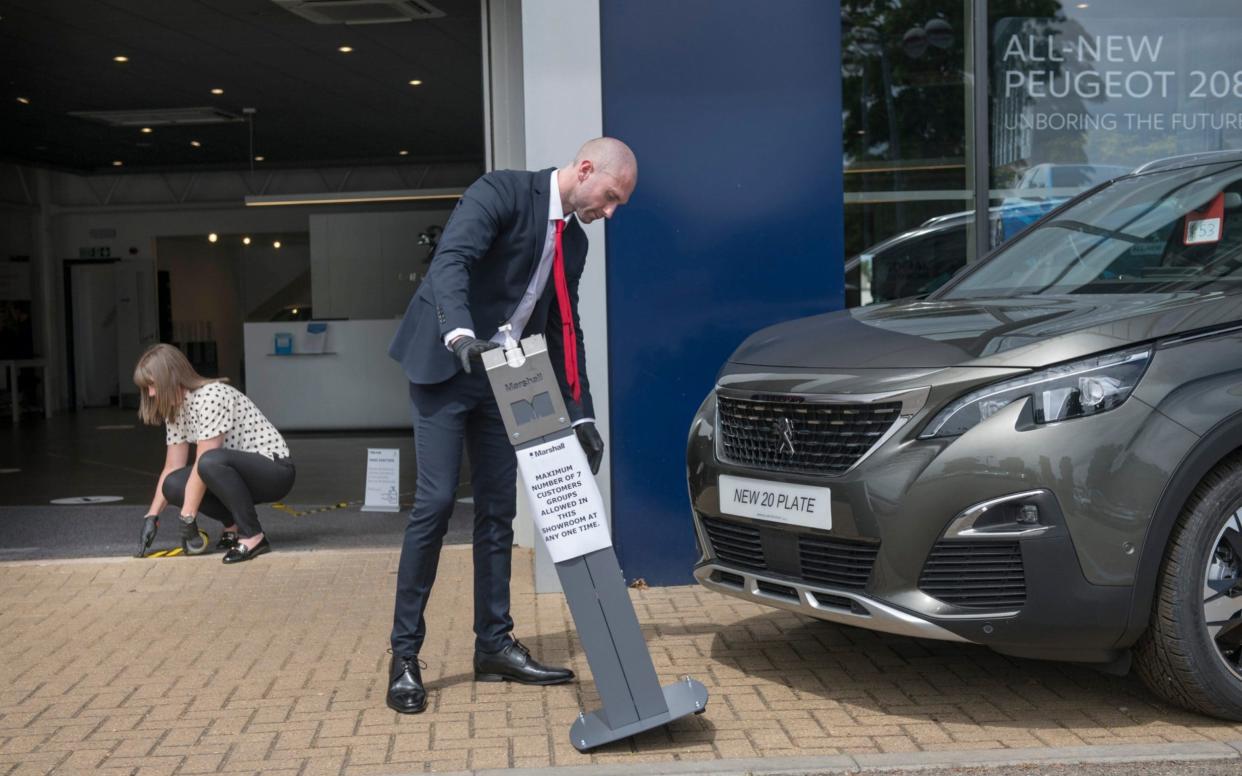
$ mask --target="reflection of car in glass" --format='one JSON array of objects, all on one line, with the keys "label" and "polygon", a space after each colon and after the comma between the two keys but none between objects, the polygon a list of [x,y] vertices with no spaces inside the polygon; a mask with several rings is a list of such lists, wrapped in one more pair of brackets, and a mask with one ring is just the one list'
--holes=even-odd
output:
[{"label": "reflection of car in glass", "polygon": [[1129,168],[1111,165],[1041,163],[1028,168],[1017,181],[1015,194],[1003,199],[993,221],[993,243],[998,244],[1011,238],[1073,195],[1128,172]]},{"label": "reflection of car in glass", "polygon": [[[845,272],[848,279],[857,267],[870,279],[866,295],[860,295],[860,303],[891,301],[930,293],[941,286],[966,265],[968,232],[974,222],[974,211],[962,211],[934,217],[914,229],[892,236],[846,261]],[[1011,218],[1027,218],[1031,213],[1031,204],[1012,203],[991,208],[989,214],[990,223],[997,224],[1010,218],[1010,210],[1018,212]],[[1040,217],[1053,207],[1040,202]]]},{"label": "reflection of car in glass", "polygon": [[1242,152],[1157,162],[1076,198],[923,300],[873,305],[784,323],[756,332],[733,353],[691,424],[686,465],[695,528],[702,554],[694,576],[713,590],[835,622],[911,636],[981,644],[1011,655],[1103,663],[1124,671],[1132,654],[1145,681],[1165,699],[1202,712],[1242,720]]},{"label": "reflection of car in glass", "polygon": [[863,304],[894,300],[929,293],[944,283],[967,262],[967,230],[974,220],[974,212],[962,212],[931,218],[915,229],[895,235],[873,246],[846,262],[845,271],[848,278],[857,267],[870,278],[869,295],[860,299]]}]

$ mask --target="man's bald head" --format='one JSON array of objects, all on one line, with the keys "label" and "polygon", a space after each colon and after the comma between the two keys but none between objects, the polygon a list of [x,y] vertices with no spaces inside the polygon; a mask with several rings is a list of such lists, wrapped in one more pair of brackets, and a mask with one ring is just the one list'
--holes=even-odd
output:
[{"label": "man's bald head", "polygon": [[591,161],[596,169],[620,177],[637,179],[637,162],[634,153],[624,142],[610,137],[600,137],[588,141],[580,148],[575,157],[574,166],[579,167],[583,161]]},{"label": "man's bald head", "polygon": [[608,137],[601,137],[586,142],[578,151],[573,163],[557,172],[562,198],[563,212],[574,212],[582,223],[589,223],[599,218],[611,218],[616,209],[627,202],[637,183],[637,162],[633,151],[622,141]]}]

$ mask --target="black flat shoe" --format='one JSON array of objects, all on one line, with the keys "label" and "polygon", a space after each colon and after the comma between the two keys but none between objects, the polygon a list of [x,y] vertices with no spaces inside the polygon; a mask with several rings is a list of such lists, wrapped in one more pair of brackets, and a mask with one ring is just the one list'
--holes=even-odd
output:
[{"label": "black flat shoe", "polygon": [[416,714],[426,710],[427,700],[426,692],[422,682],[419,662],[417,657],[401,657],[394,655],[391,660],[389,673],[390,681],[386,697],[386,704],[390,709],[403,714]]},{"label": "black flat shoe", "polygon": [[215,546],[218,550],[228,550],[232,549],[238,545],[238,534],[234,531],[223,531]]},{"label": "black flat shoe", "polygon": [[248,549],[240,542],[226,553],[221,561],[226,564],[231,564],[246,561],[271,551],[270,544],[265,536],[254,548]]},{"label": "black flat shoe", "polygon": [[481,682],[493,682],[508,681],[533,685],[552,685],[570,682],[574,677],[572,670],[565,668],[544,666],[530,656],[529,650],[517,640],[513,640],[497,653],[476,652],[474,657],[475,679]]}]

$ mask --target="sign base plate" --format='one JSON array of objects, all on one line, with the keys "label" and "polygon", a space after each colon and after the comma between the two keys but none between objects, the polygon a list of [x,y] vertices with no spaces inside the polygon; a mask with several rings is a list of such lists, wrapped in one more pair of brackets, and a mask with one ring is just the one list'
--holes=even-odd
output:
[{"label": "sign base plate", "polygon": [[708,690],[698,681],[687,677],[682,681],[662,687],[668,711],[615,729],[609,727],[603,715],[603,710],[582,714],[570,727],[570,741],[578,751],[584,751],[652,729],[659,727],[682,717],[703,712],[707,706]]}]

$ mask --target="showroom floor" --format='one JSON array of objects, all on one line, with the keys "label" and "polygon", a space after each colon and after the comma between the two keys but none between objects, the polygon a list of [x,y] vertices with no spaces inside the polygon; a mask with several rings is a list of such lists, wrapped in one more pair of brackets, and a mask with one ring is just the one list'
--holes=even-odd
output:
[{"label": "showroom floor", "polygon": [[[0,559],[126,556],[134,553],[141,521],[151,501],[164,457],[163,429],[142,426],[133,410],[94,409],[56,415],[49,420],[28,413],[17,426],[0,423]],[[279,508],[260,506],[260,516],[275,549],[308,549],[316,547],[397,547],[400,543],[406,514],[362,512],[368,446],[400,449],[402,503],[408,507],[413,491],[415,472],[412,438],[408,431],[385,432],[297,433],[286,434],[297,469],[296,484]],[[471,510],[468,503],[459,500],[447,539],[449,543],[469,541]],[[167,522],[153,549],[176,547],[174,528]],[[469,497],[469,470],[463,468],[459,499]],[[69,505],[51,503],[65,498],[86,498],[88,503]],[[214,538],[218,524],[206,518],[201,523]]]}]

